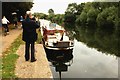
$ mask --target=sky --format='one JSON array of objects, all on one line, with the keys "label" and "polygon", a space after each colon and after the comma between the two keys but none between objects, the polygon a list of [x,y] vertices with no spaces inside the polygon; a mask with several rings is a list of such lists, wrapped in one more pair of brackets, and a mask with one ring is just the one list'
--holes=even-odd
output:
[{"label": "sky", "polygon": [[33,3],[33,8],[31,10],[32,12],[36,12],[48,14],[48,10],[51,9],[53,9],[55,14],[64,14],[64,13],[66,10],[68,6],[68,4],[72,3],[76,3],[79,4],[85,2],[90,2],[94,0],[35,0],[33,1],[34,5]]}]

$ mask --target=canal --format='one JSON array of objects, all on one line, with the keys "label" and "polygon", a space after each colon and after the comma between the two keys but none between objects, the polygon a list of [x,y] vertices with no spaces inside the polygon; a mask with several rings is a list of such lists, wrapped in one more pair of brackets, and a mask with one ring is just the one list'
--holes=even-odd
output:
[{"label": "canal", "polygon": [[[102,31],[93,29],[79,28],[80,29],[73,30],[69,33],[72,33],[70,34],[74,40],[74,47],[72,51],[66,52],[60,51],[56,52],[52,51],[48,51],[46,52],[48,60],[49,60],[50,65],[53,75],[54,78],[60,78],[60,76],[63,78],[118,78],[118,59],[120,55],[119,56],[118,49],[118,40],[119,40],[117,36],[113,32],[109,31]],[[56,63],[55,60],[58,60]]]}]

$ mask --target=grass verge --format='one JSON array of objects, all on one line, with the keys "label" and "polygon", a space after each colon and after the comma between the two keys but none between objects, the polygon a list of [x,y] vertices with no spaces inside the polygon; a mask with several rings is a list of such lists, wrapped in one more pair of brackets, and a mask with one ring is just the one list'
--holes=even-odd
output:
[{"label": "grass verge", "polygon": [[20,37],[19,35],[17,39],[15,39],[15,40],[11,45],[9,49],[6,50],[6,51],[1,54],[3,54],[2,57],[2,78],[16,78],[15,73],[14,75],[15,63],[16,61],[19,56],[16,54],[16,52],[19,47],[23,42],[21,38],[21,34]]}]

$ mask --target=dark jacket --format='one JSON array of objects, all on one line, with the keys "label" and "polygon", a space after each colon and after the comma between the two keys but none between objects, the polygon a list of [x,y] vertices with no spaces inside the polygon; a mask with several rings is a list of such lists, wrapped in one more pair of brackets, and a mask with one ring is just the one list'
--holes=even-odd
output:
[{"label": "dark jacket", "polygon": [[22,23],[23,31],[22,40],[26,42],[35,42],[37,40],[37,36],[36,29],[40,27],[39,26],[38,23],[37,25],[35,21],[28,19],[24,20]]}]

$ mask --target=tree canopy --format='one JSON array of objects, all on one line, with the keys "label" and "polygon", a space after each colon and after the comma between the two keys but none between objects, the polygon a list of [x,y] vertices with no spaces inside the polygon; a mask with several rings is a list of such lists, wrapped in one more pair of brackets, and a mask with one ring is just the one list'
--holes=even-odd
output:
[{"label": "tree canopy", "polygon": [[49,9],[48,11],[49,15],[54,14],[54,10],[53,9]]},{"label": "tree canopy", "polygon": [[12,18],[12,14],[13,12],[17,13],[17,17],[22,16],[20,15],[24,16],[26,12],[27,11],[31,9],[33,5],[33,2],[2,2],[2,16],[6,16],[10,21]]},{"label": "tree canopy", "polygon": [[[120,2],[89,2],[85,3],[82,3],[77,5],[76,3],[71,3],[69,4],[67,9],[66,10],[64,19],[66,20],[70,20],[70,17],[72,17],[72,15],[67,14],[70,13],[75,15],[77,15],[73,17],[76,17],[75,24],[77,24],[79,26],[98,26],[102,28],[103,26],[105,29],[105,26],[109,26],[110,29],[110,26],[114,27],[116,29],[120,28],[118,27],[120,23],[120,16],[119,18],[120,14],[119,15],[120,11]],[[72,21],[73,22],[75,21],[71,19]],[[66,16],[70,15],[69,16],[69,17]],[[68,24],[67,21],[66,23]],[[70,22],[69,24],[71,24]]]}]

